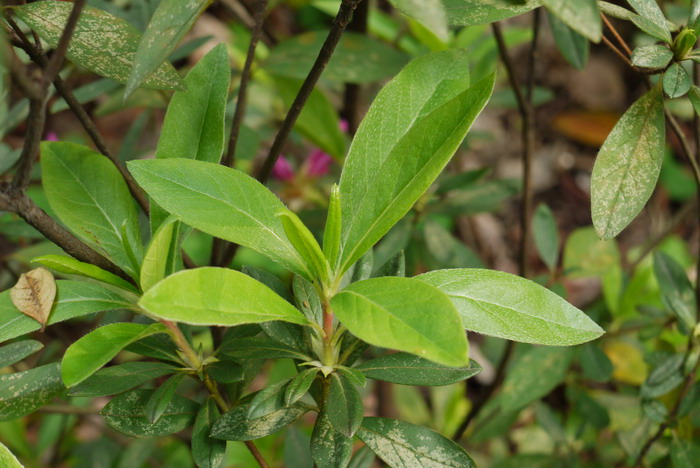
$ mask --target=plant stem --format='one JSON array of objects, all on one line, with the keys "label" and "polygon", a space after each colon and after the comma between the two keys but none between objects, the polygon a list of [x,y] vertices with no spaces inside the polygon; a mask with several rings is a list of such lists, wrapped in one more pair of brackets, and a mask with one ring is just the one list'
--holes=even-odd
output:
[{"label": "plant stem", "polygon": [[[521,136],[523,148],[521,157],[523,165],[522,179],[523,183],[523,192],[521,204],[521,236],[519,246],[519,275],[527,278],[528,272],[530,219],[533,194],[532,193],[531,168],[535,145],[534,112],[532,101],[534,86],[535,62],[539,33],[540,19],[541,15],[539,9],[534,11],[533,20],[533,36],[529,51],[525,94],[522,89],[515,73],[515,67],[508,52],[499,22],[492,23],[492,30],[497,43],[499,54],[507,72],[508,79],[515,95],[523,126]],[[459,440],[472,422],[480,413],[493,394],[501,385],[505,377],[505,373],[514,351],[514,341],[508,341],[498,365],[494,379],[474,403],[473,407],[453,436],[453,440]]]},{"label": "plant stem", "polygon": [[632,52],[629,46],[619,33],[617,30],[604,13],[601,13],[601,17],[605,25],[613,35],[618,42],[624,50],[626,52],[627,56],[631,56]]},{"label": "plant stem", "polygon": [[74,0],[72,8],[65,26],[56,48],[51,58],[44,71],[44,87],[48,86],[58,74],[62,65],[72,36],[82,11],[86,3],[86,0]]}]

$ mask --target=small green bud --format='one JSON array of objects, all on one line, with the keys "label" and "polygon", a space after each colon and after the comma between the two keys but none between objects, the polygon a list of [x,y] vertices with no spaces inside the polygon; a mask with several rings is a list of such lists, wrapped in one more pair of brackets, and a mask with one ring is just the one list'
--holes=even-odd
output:
[{"label": "small green bud", "polygon": [[692,50],[697,40],[697,37],[694,30],[685,28],[677,35],[673,43],[672,48],[675,60],[684,60]]}]

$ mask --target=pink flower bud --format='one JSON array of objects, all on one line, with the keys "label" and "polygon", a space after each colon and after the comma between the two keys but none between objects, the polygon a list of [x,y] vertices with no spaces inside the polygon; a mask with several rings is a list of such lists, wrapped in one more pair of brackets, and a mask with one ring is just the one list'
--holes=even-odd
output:
[{"label": "pink flower bud", "polygon": [[288,160],[282,155],[280,155],[275,163],[272,170],[272,174],[274,178],[284,181],[288,181],[294,178],[294,172]]},{"label": "pink flower bud", "polygon": [[310,154],[307,161],[308,175],[312,177],[321,177],[329,172],[329,167],[332,161],[332,157],[320,149],[314,149]]},{"label": "pink flower bud", "polygon": [[50,131],[52,132],[48,132],[45,137],[45,141],[60,141],[56,132]]}]

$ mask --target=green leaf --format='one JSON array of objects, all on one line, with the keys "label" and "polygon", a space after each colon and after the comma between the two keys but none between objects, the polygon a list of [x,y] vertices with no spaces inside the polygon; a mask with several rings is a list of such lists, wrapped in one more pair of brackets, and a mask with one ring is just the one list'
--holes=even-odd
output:
[{"label": "green leaf", "polygon": [[654,36],[669,43],[671,42],[671,36],[667,21],[656,0],[626,0],[639,15],[641,18],[650,22],[657,28],[659,32],[663,32],[661,37],[648,31],[643,28],[636,22],[637,26]]},{"label": "green leaf", "polygon": [[632,52],[631,61],[634,66],[650,70],[663,69],[669,64],[673,57],[673,53],[669,48],[662,45],[653,44],[636,47]]},{"label": "green leaf", "polygon": [[563,266],[569,278],[602,277],[609,272],[619,268],[620,262],[620,254],[615,240],[605,241],[598,238],[593,227],[590,226],[574,230],[569,236],[564,247]]},{"label": "green leaf", "polygon": [[[72,143],[62,142],[42,142],[41,147],[41,160],[43,185],[50,205],[62,222],[87,244],[104,253],[132,277],[138,276],[124,247],[125,241],[135,250],[137,257],[141,255],[141,241],[136,208],[126,184],[118,170],[110,160],[86,147]],[[122,238],[122,225],[126,226],[127,239]]]},{"label": "green leaf", "polygon": [[502,411],[519,410],[530,403],[546,395],[562,382],[573,357],[573,348],[534,347],[519,358],[509,370],[503,384],[500,402]]},{"label": "green leaf", "polygon": [[158,333],[165,333],[165,327],[161,324],[144,325],[132,323],[113,323],[99,328],[84,336],[69,346],[63,357],[61,368],[61,373],[64,384],[68,387],[75,386],[93,374],[116,356],[126,346],[142,338]]},{"label": "green leaf", "polygon": [[263,359],[286,358],[308,361],[312,359],[296,349],[290,346],[265,337],[248,337],[234,340],[221,347],[219,352],[235,359]]},{"label": "green leaf", "polygon": [[317,292],[312,283],[297,275],[295,275],[292,284],[295,302],[299,310],[301,310],[308,319],[316,323],[322,323],[323,317],[323,313],[321,301]]},{"label": "green leaf", "polygon": [[423,236],[428,256],[425,261],[432,269],[443,268],[471,267],[480,268],[484,267],[483,263],[477,255],[468,247],[462,242],[454,236],[438,222],[430,219],[426,219],[425,223]]},{"label": "green leaf", "polygon": [[263,417],[274,412],[289,406],[285,401],[285,396],[286,388],[291,379],[285,379],[267,386],[255,394],[250,403],[248,410],[247,418],[251,420]]},{"label": "green leaf", "polygon": [[342,324],[356,336],[369,344],[408,352],[445,365],[457,367],[470,363],[467,356],[468,346],[459,316],[448,297],[432,286],[412,278],[385,277],[366,280],[352,284],[332,298],[331,307]]},{"label": "green leaf", "polygon": [[672,468],[696,468],[700,467],[700,447],[691,440],[684,440],[674,437],[670,450],[671,456]]},{"label": "green leaf", "polygon": [[146,405],[153,393],[153,390],[134,390],[115,397],[102,409],[100,413],[111,427],[125,434],[136,437],[161,437],[178,432],[192,425],[199,410],[199,405],[193,401],[178,395],[174,396],[172,400],[156,423],[151,423],[147,416]]},{"label": "green leaf", "polygon": [[599,8],[598,10],[597,0],[542,0],[543,5],[555,16],[575,31],[594,42],[600,42],[602,33],[602,23]]},{"label": "green leaf", "polygon": [[323,253],[330,266],[334,266],[337,264],[340,247],[342,228],[342,217],[340,195],[339,187],[334,183],[331,190],[327,216],[323,239]]},{"label": "green leaf", "polygon": [[683,267],[678,264],[673,258],[659,250],[654,253],[654,272],[659,285],[663,302],[666,307],[675,314],[681,324],[681,328],[687,335],[694,329],[696,322],[696,299],[694,290]]},{"label": "green leaf", "polygon": [[[346,149],[346,138],[341,130],[339,117],[332,104],[322,91],[315,87],[303,108],[295,124],[295,129],[321,149],[339,161],[344,157]],[[284,103],[286,109],[290,108],[301,86],[303,81],[280,77],[275,77],[275,84],[278,92]]]},{"label": "green leaf", "polygon": [[44,345],[40,342],[33,340],[23,340],[1,347],[0,348],[0,368],[7,367],[21,361],[27,357],[42,349]]},{"label": "green leaf", "polygon": [[177,241],[179,230],[179,223],[173,218],[169,218],[162,223],[154,234],[146,250],[141,267],[140,278],[141,289],[145,292],[164,278],[175,271],[179,246]]},{"label": "green leaf", "polygon": [[[219,44],[204,56],[188,73],[184,81],[187,86],[187,91],[179,91],[174,94],[168,105],[156,151],[156,159],[172,158],[185,158],[218,163],[222,155],[225,141],[224,118],[230,79],[229,59],[225,44]],[[196,0],[195,3],[209,3],[201,0]],[[175,0],[176,3],[193,3]]]},{"label": "green leaf", "polygon": [[0,465],[6,468],[24,468],[23,466],[6,446],[2,443],[0,443]]},{"label": "green leaf", "polygon": [[276,214],[281,220],[286,234],[291,243],[305,260],[309,270],[313,272],[314,276],[313,280],[320,280],[325,284],[329,277],[329,268],[322,249],[313,235],[295,213],[285,209]]},{"label": "green leaf", "polygon": [[32,263],[39,263],[45,266],[61,273],[77,275],[95,279],[102,282],[113,285],[132,292],[139,292],[135,286],[121,278],[92,264],[86,263],[65,255],[52,255],[54,254],[37,257],[32,259]]},{"label": "green leaf", "polygon": [[227,412],[215,423],[211,433],[212,437],[217,439],[241,441],[251,440],[260,438],[276,432],[296,420],[309,410],[309,407],[301,403],[297,403],[291,406],[280,409],[260,418],[252,419],[248,419],[247,415],[249,410],[250,403],[245,403],[233,408]]},{"label": "green leaf", "polygon": [[[140,38],[138,30],[125,21],[102,10],[86,6],[82,11],[66,52],[66,57],[80,66],[100,75],[125,84],[131,72],[132,66]],[[72,8],[72,4],[68,2],[42,1],[14,7],[15,14],[53,48],[57,46]],[[182,89],[182,82],[175,69],[167,62],[160,65],[143,83],[144,87],[156,89]]]},{"label": "green leaf", "polygon": [[447,42],[449,38],[448,18],[445,8],[440,0],[390,0],[391,4],[400,11],[408,16],[416,19],[442,41]]},{"label": "green leaf", "polygon": [[383,418],[369,417],[364,419],[362,426],[358,432],[358,437],[377,455],[388,465],[393,468],[403,468],[411,466],[469,468],[476,467],[475,463],[464,450],[458,444],[430,429],[401,421]]},{"label": "green leaf", "polygon": [[409,64],[378,94],[359,128],[350,148],[340,180],[340,191],[343,221],[342,227],[340,272],[344,272],[398,222],[425,192],[445,166],[461,143],[470,127],[490,97],[494,83],[493,75],[467,88],[469,82],[466,50],[450,50],[420,57]]},{"label": "green leaf", "polygon": [[241,381],[245,379],[244,369],[241,365],[234,361],[222,359],[207,367],[207,371],[213,380],[220,383],[227,384]]},{"label": "green leaf", "polygon": [[180,159],[132,161],[127,165],[138,182],[159,205],[185,223],[206,233],[255,250],[308,279],[310,275],[304,261],[285,234],[281,220],[275,215],[285,207],[276,196],[256,180],[241,172],[218,164]]},{"label": "green leaf", "polygon": [[160,418],[172,400],[179,384],[185,375],[180,373],[170,377],[163,383],[157,387],[146,403],[146,412],[148,420],[152,423],[156,423]]},{"label": "green leaf", "polygon": [[617,123],[601,148],[595,162],[591,179],[591,206],[593,223],[597,233],[603,239],[609,239],[614,237],[632,221],[642,209],[653,192],[662,165],[665,142],[665,124],[662,93],[659,86],[655,86],[631,106]]},{"label": "green leaf", "polygon": [[360,425],[363,419],[364,410],[361,398],[355,386],[348,380],[339,374],[335,372],[328,377],[330,380],[330,387],[328,397],[325,403],[325,410],[329,421],[336,430],[348,437],[353,437]]},{"label": "green leaf", "polygon": [[382,356],[363,363],[355,368],[369,378],[405,385],[426,386],[437,386],[453,384],[467,379],[479,373],[482,369],[475,361],[471,360],[469,366],[459,368],[443,366],[414,355],[403,353],[395,353]]},{"label": "green leaf", "polygon": [[188,1],[176,0],[161,0],[152,16],[150,22],[139,43],[135,53],[133,66],[126,86],[125,97],[128,96],[165,62],[167,58],[197,19],[210,4],[212,0],[192,0]]},{"label": "green leaf", "polygon": [[309,321],[294,307],[263,284],[242,273],[233,270],[211,267],[204,267],[175,273],[160,282],[146,292],[138,303],[149,315],[163,319],[198,325],[233,326],[248,323],[257,323],[278,320],[305,325]]},{"label": "green leaf", "polygon": [[684,67],[679,62],[675,62],[663,73],[663,89],[670,98],[676,98],[685,95],[689,90],[691,86],[691,79]]},{"label": "green leaf", "polygon": [[215,422],[221,416],[214,401],[210,397],[202,406],[197,414],[192,433],[192,440],[191,444],[192,452],[192,456],[198,468],[219,468],[223,461],[226,449],[226,442],[212,438],[209,434]]},{"label": "green leaf", "polygon": [[[407,61],[407,56],[382,42],[368,36],[347,31],[342,36],[323,73],[324,80],[340,83],[355,83],[360,84],[372,82],[395,75]],[[306,78],[328,34],[327,31],[311,31],[291,38],[276,45],[263,64],[265,70],[275,75],[302,80]]]},{"label": "green leaf", "polygon": [[528,12],[542,5],[541,0],[527,0],[516,2],[505,0],[442,0],[444,6],[447,13],[450,24],[456,26],[468,26],[492,23]]},{"label": "green leaf", "polygon": [[610,360],[598,345],[590,343],[581,348],[579,360],[584,378],[599,382],[607,382],[612,378],[613,366]]},{"label": "green leaf", "polygon": [[86,397],[98,397],[112,395],[124,392],[141,385],[156,378],[175,372],[176,368],[168,364],[157,362],[129,362],[124,364],[104,368],[99,370],[76,386],[72,387],[69,391],[69,396]]},{"label": "green leaf", "polygon": [[548,12],[548,19],[556,45],[559,50],[568,63],[579,70],[584,68],[588,60],[590,46],[588,39],[578,33],[568,26],[563,22]]},{"label": "green leaf", "polygon": [[533,219],[533,232],[535,244],[541,259],[548,267],[553,272],[556,268],[559,252],[559,235],[556,221],[552,212],[548,206],[544,204],[540,204],[536,208]]},{"label": "green leaf", "polygon": [[694,85],[692,85],[689,91],[688,95],[696,114],[700,116],[700,88]]},{"label": "green leaf", "polygon": [[61,380],[59,363],[53,363],[28,370],[21,373],[0,375],[0,421],[9,421],[32,413],[65,389]]},{"label": "green leaf", "polygon": [[312,458],[319,468],[346,468],[352,455],[353,439],[334,429],[330,422],[326,411],[321,411],[316,420],[312,434],[310,447]]},{"label": "green leaf", "polygon": [[285,390],[284,397],[285,406],[289,406],[295,403],[307,393],[320,369],[317,367],[313,367],[302,371],[291,380]]},{"label": "green leaf", "polygon": [[455,269],[434,271],[418,276],[418,279],[434,286],[448,296],[455,305],[467,330],[522,342],[562,346],[579,344],[596,338],[603,334],[603,330],[584,313],[553,292],[529,280],[503,272],[483,269]]},{"label": "green leaf", "polygon": [[[121,296],[98,285],[80,281],[56,280],[57,293],[55,302],[47,323],[48,326],[70,319],[101,311],[131,307],[132,305]],[[12,303],[9,290],[0,293],[0,342],[8,340],[39,329],[41,325],[35,320],[20,312]]]},{"label": "green leaf", "polygon": [[283,458],[284,464],[283,466],[299,468],[313,468],[314,464],[311,456],[310,447],[310,437],[295,426],[291,426],[285,431],[284,440]]}]

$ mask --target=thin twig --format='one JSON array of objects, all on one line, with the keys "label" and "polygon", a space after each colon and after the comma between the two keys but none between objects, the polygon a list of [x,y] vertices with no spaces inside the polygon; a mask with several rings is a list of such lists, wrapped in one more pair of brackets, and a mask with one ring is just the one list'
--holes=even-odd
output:
[{"label": "thin twig", "polygon": [[626,42],[621,36],[617,30],[604,13],[601,13],[601,17],[605,25],[625,51],[627,54],[627,56],[631,56],[632,52],[630,48]]},{"label": "thin twig", "polygon": [[[255,20],[254,18],[240,1],[234,0],[220,0],[221,5],[223,6],[234,16],[249,29],[255,29]],[[277,42],[273,36],[263,27],[263,31],[261,39],[264,44],[268,46],[273,46]]]},{"label": "thin twig", "polygon": [[608,38],[603,35],[602,38],[602,42],[606,45],[627,64],[632,67],[634,68],[628,56],[627,56],[611,42]]},{"label": "thin twig", "polygon": [[45,68],[44,75],[44,86],[46,86],[54,80],[63,64],[64,58],[66,53],[72,36],[86,2],[86,0],[74,0],[72,9],[56,48],[48,64]]},{"label": "thin twig", "polygon": [[[305,104],[332,55],[357,6],[363,0],[342,0],[341,5],[326,39],[320,50],[315,62],[297,94],[278,132],[259,172],[257,178],[262,184],[266,183],[279,156],[280,152]],[[230,264],[238,248],[238,244],[229,244],[223,253],[221,260],[219,264],[224,266]]]},{"label": "thin twig", "polygon": [[[257,0],[255,9],[254,18],[255,23],[251,33],[251,37],[244,66],[241,75],[236,104],[230,134],[227,151],[221,162],[223,166],[234,167],[235,163],[236,148],[240,131],[244,118],[247,101],[247,92],[248,86],[251,76],[251,70],[255,57],[255,52],[263,30],[264,18],[267,5],[267,0]],[[219,238],[214,238],[212,245],[212,249],[210,261],[211,265],[227,266],[219,262],[226,242]]]},{"label": "thin twig", "polygon": [[[498,22],[492,23],[492,30],[497,43],[500,57],[504,64],[511,87],[515,94],[519,112],[521,116],[523,129],[521,134],[523,146],[522,158],[523,164],[523,191],[521,209],[521,235],[519,249],[519,275],[527,278],[528,272],[530,218],[532,199],[531,164],[535,146],[534,111],[532,100],[535,77],[535,67],[540,21],[540,10],[535,10],[533,17],[533,35],[528,58],[528,67],[524,94],[515,73],[515,67],[510,57],[500,26]],[[497,368],[494,379],[484,390],[474,404],[470,412],[458,428],[453,437],[454,440],[459,440],[475,418],[479,415],[492,395],[501,385],[505,378],[505,372],[512,357],[515,345],[513,341],[508,341]]]}]

